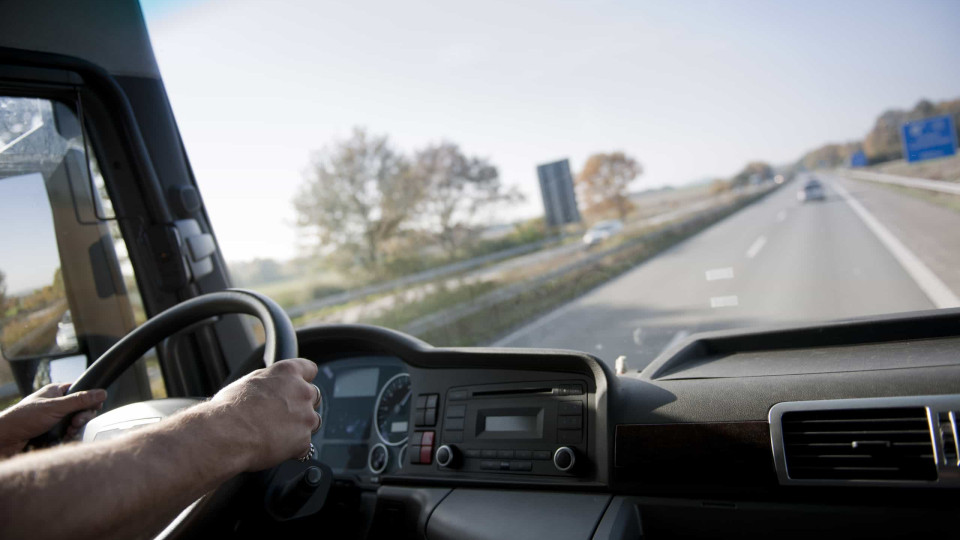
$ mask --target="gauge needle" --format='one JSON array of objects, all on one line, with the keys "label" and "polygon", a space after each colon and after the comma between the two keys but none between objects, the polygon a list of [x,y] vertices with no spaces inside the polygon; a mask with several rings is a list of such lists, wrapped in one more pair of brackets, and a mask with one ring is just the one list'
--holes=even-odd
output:
[{"label": "gauge needle", "polygon": [[408,391],[402,400],[395,406],[393,410],[394,414],[399,413],[400,411],[406,404],[412,396],[412,392]]}]

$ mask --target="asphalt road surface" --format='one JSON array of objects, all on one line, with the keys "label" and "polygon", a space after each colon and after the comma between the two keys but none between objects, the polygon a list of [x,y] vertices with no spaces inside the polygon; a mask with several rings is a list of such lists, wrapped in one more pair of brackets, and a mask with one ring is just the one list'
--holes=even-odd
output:
[{"label": "asphalt road surface", "polygon": [[496,346],[569,348],[591,352],[610,364],[620,355],[626,355],[629,369],[641,369],[667,348],[699,331],[821,321],[957,305],[956,292],[960,292],[960,214],[878,185],[818,173],[826,189],[826,201],[799,202],[796,195],[806,179],[800,177],[751,206],[583,296],[535,320],[498,341]]}]

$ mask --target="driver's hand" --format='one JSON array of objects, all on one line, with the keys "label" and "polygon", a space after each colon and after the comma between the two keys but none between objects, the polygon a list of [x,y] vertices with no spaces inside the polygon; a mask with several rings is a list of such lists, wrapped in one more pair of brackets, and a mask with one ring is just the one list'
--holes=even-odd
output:
[{"label": "driver's hand", "polygon": [[78,392],[64,396],[71,383],[64,384],[50,384],[31,394],[12,407],[0,413],[0,454],[7,457],[23,451],[30,439],[46,433],[63,418],[75,412],[66,434],[68,439],[75,437],[86,423],[93,418],[106,400],[107,394],[105,390],[99,389]]},{"label": "driver's hand", "polygon": [[241,448],[249,452],[246,470],[251,471],[263,470],[288,459],[295,459],[305,455],[310,447],[312,431],[318,426],[319,418],[315,408],[317,392],[312,383],[318,372],[315,362],[303,359],[293,359],[277,362],[270,366],[253,372],[222,389],[210,401],[218,407],[219,416],[229,429],[237,430],[236,437],[244,442]]}]

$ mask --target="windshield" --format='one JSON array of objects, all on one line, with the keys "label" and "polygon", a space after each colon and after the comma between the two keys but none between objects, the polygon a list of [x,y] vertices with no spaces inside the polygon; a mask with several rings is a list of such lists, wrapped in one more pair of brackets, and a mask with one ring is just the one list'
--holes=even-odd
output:
[{"label": "windshield", "polygon": [[[955,154],[960,105],[960,2],[663,2],[426,4],[399,2],[144,2],[144,10],[163,76],[206,207],[235,285],[257,289],[281,302],[298,325],[363,322],[395,328],[437,345],[490,345],[584,349],[611,363],[620,355],[636,370],[695,332],[801,323],[960,306],[960,158]],[[583,238],[591,230],[617,233]]]}]

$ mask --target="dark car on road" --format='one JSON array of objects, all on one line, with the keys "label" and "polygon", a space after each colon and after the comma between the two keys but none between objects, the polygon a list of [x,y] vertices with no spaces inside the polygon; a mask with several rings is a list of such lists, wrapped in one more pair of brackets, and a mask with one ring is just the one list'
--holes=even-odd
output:
[{"label": "dark car on road", "polygon": [[798,200],[802,202],[807,202],[815,200],[825,200],[825,192],[823,186],[819,180],[815,179],[811,179],[806,182],[802,188],[798,191],[797,196]]}]

